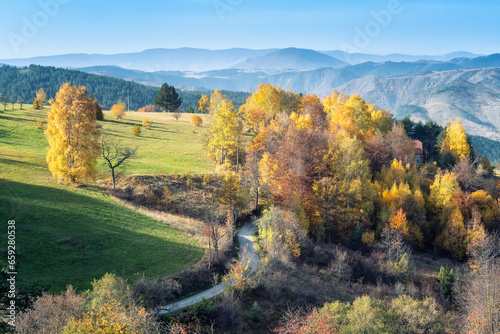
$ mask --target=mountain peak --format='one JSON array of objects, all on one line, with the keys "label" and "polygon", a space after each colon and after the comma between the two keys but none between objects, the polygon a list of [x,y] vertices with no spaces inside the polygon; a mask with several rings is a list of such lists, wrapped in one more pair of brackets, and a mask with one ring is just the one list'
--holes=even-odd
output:
[{"label": "mountain peak", "polygon": [[233,66],[233,68],[249,70],[296,70],[300,71],[305,70],[313,70],[323,68],[337,68],[347,66],[347,63],[328,55],[313,50],[290,47],[275,51],[269,54],[254,58],[249,59]]}]

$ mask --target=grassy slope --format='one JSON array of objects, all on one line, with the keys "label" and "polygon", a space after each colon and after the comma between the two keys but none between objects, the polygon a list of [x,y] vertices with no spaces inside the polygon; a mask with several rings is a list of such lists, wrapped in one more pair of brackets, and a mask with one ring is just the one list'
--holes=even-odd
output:
[{"label": "grassy slope", "polygon": [[[130,279],[143,274],[152,277],[171,274],[195,263],[202,257],[203,250],[188,236],[125,208],[110,200],[106,193],[93,185],[77,188],[60,185],[51,177],[45,162],[47,143],[43,131],[36,128],[36,119],[46,120],[46,111],[18,110],[0,113],[0,129],[15,128],[0,138],[0,220],[6,231],[7,219],[16,219],[16,234],[18,269],[18,284],[51,284],[51,291],[58,291],[71,284],[79,290],[88,288],[92,279],[99,278],[108,271]],[[140,123],[144,115],[130,116],[120,121],[103,121],[103,132],[109,134],[108,138],[139,147],[140,156],[127,172],[136,174],[169,172],[174,168],[181,172],[188,170],[199,172],[210,169],[210,163],[203,157],[199,134],[193,134],[186,115],[179,121],[166,119],[172,116],[162,115],[147,115],[156,122],[155,126],[138,139],[131,135],[132,123]],[[1,233],[0,249],[5,250],[6,233]],[[99,165],[99,175],[109,177],[105,167]]]},{"label": "grassy slope", "polygon": [[[177,121],[168,113],[141,113],[129,112],[124,119],[118,120],[112,118],[109,112],[105,112],[105,120],[100,122],[103,126],[103,132],[108,139],[121,141],[126,146],[133,147],[137,146],[140,159],[125,170],[135,174],[160,174],[171,173],[174,168],[181,174],[189,170],[194,173],[209,172],[213,170],[213,166],[204,155],[202,143],[202,138],[204,127],[195,128],[190,121],[191,114],[181,114],[181,118]],[[141,125],[144,118],[155,122],[150,130],[143,130],[139,138],[131,135],[133,124]],[[206,125],[209,116],[202,115]]]}]

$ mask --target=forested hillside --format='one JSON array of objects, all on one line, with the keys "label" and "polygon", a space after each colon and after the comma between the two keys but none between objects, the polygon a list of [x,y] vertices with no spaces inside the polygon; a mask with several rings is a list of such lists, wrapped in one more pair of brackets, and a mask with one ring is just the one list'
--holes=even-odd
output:
[{"label": "forested hillside", "polygon": [[[100,104],[103,109],[108,109],[120,99],[127,101],[130,96],[130,110],[136,110],[141,107],[152,104],[159,88],[136,83],[131,81],[77,71],[45,66],[31,65],[27,67],[20,68],[5,65],[0,68],[0,93],[10,101],[17,102],[21,97],[25,104],[32,103],[36,91],[42,87],[45,91],[48,99],[53,98],[63,82],[70,82],[74,85],[84,85]],[[180,109],[184,111],[188,110],[190,105],[194,110],[197,102],[203,93],[196,91],[178,91],[184,102]],[[243,105],[249,93],[224,91],[223,93],[233,99],[236,106]]]}]

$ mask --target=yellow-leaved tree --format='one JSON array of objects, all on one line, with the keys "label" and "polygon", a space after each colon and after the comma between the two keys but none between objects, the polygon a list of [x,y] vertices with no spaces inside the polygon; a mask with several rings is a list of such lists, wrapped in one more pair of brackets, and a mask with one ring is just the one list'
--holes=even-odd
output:
[{"label": "yellow-leaved tree", "polygon": [[46,94],[43,88],[41,88],[36,92],[36,96],[34,99],[33,105],[34,109],[40,109],[44,107],[46,102]]},{"label": "yellow-leaved tree", "polygon": [[197,107],[198,112],[203,113],[207,113],[209,110],[210,105],[210,101],[207,95],[202,95],[200,99],[198,100]]},{"label": "yellow-leaved tree", "polygon": [[99,143],[100,131],[95,127],[96,117],[93,105],[94,101],[84,86],[72,86],[68,83],[64,83],[60,88],[52,105],[47,117],[47,128],[45,132],[49,145],[46,161],[53,176],[58,178],[60,182],[77,182],[95,178],[95,167],[99,153]]},{"label": "yellow-leaved tree", "polygon": [[457,119],[448,123],[446,130],[446,135],[445,139],[442,144],[441,149],[441,153],[450,152],[457,160],[460,158],[469,158],[471,151],[470,146],[468,142],[466,133],[464,129],[461,120]]},{"label": "yellow-leaved tree", "polygon": [[229,162],[228,157],[236,154],[238,157],[238,152],[239,138],[241,134],[241,128],[238,120],[239,116],[232,102],[226,96],[219,94],[221,93],[217,90],[212,94],[211,103],[211,113],[213,116],[213,120],[209,130],[209,134],[206,139],[205,148],[214,161],[221,165]]},{"label": "yellow-leaved tree", "polygon": [[120,119],[126,115],[126,110],[123,104],[118,103],[118,104],[113,105],[110,111],[111,115],[118,119]]}]

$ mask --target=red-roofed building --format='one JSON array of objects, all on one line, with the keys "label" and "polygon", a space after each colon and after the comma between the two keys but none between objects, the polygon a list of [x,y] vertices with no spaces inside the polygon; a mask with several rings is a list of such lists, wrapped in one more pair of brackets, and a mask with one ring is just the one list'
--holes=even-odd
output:
[{"label": "red-roofed building", "polygon": [[421,141],[417,140],[413,140],[414,147],[415,153],[415,162],[416,164],[420,164],[424,163],[424,156],[423,145]]}]

